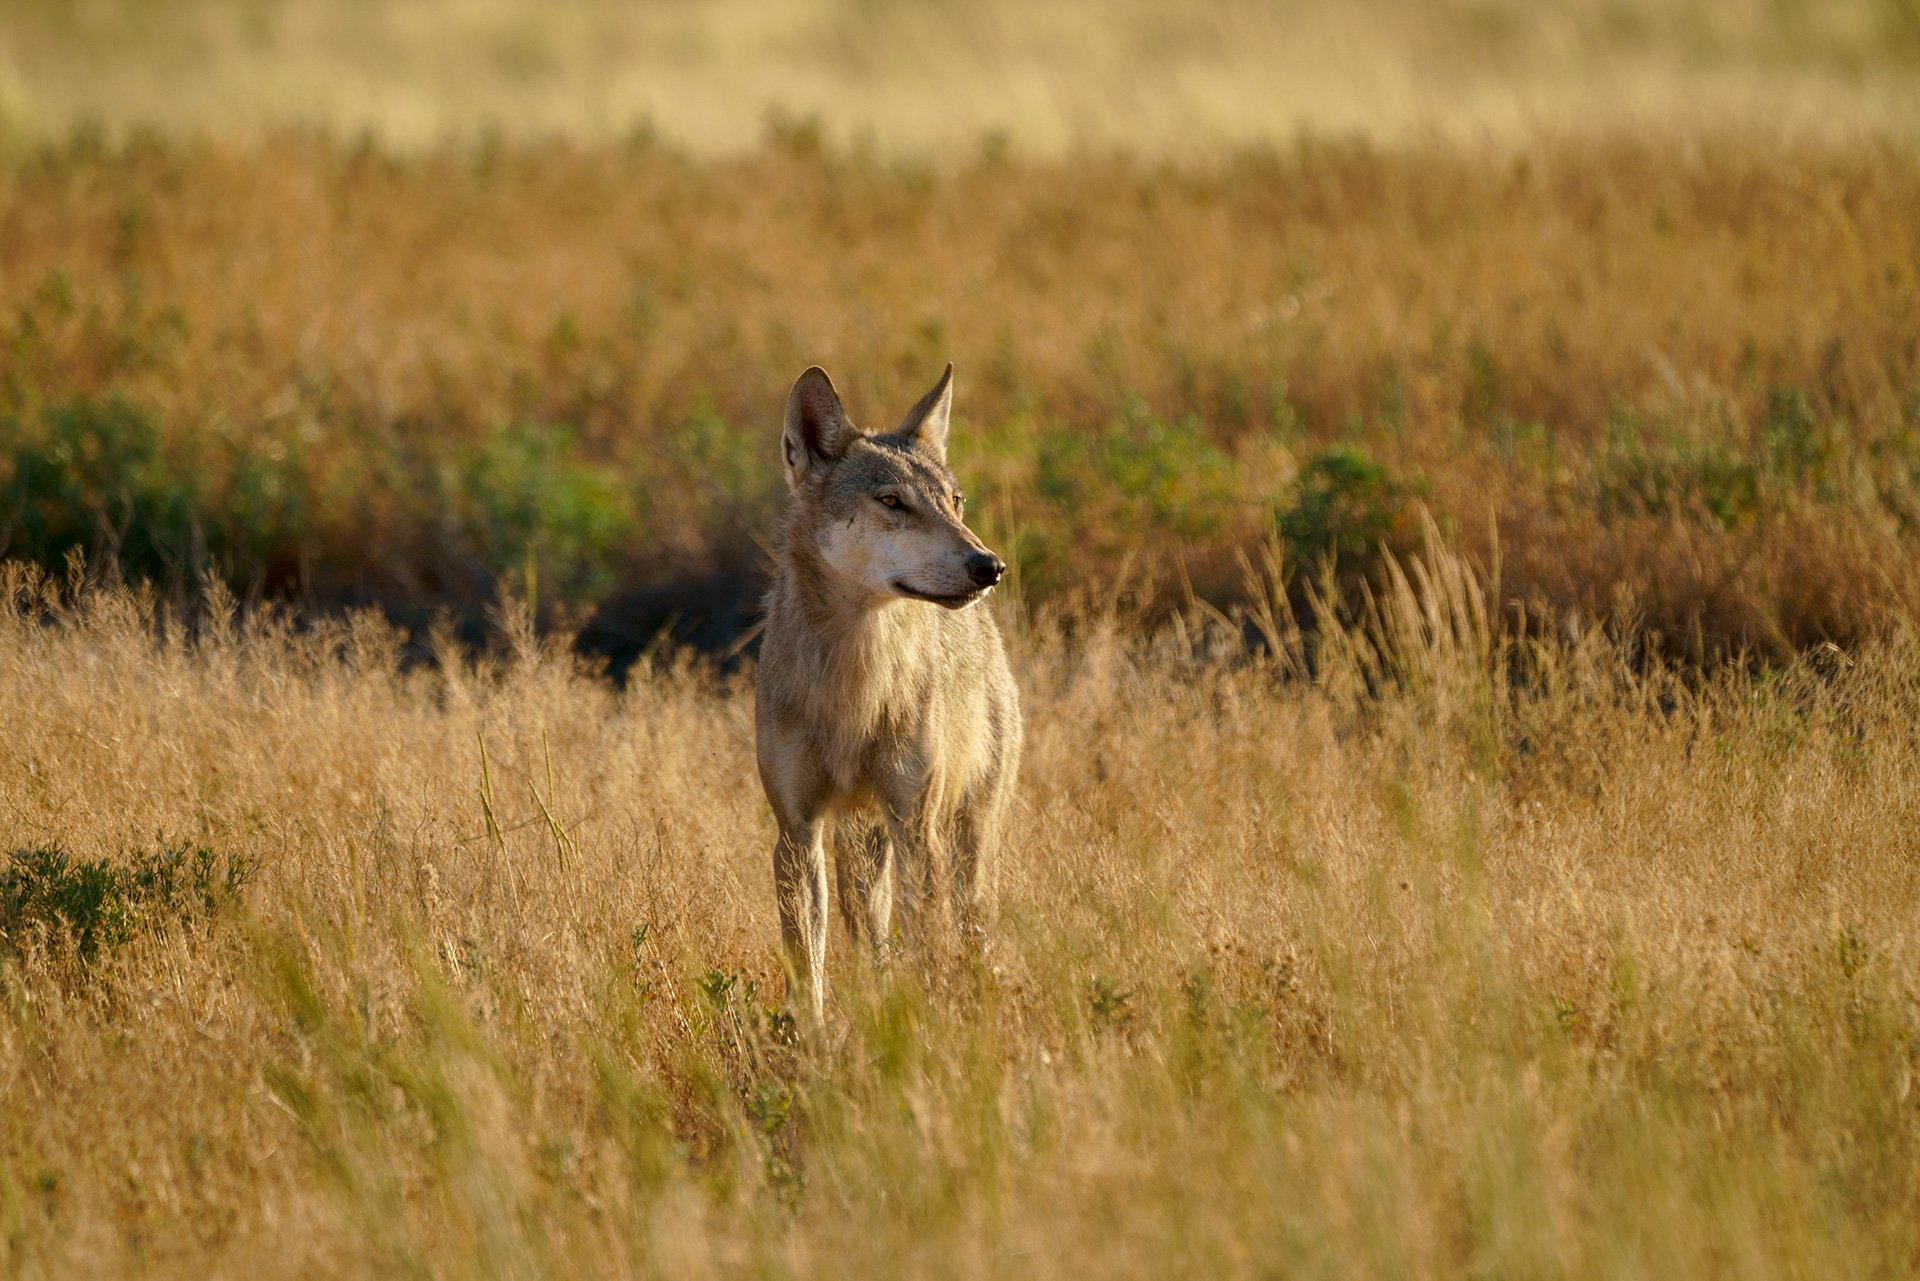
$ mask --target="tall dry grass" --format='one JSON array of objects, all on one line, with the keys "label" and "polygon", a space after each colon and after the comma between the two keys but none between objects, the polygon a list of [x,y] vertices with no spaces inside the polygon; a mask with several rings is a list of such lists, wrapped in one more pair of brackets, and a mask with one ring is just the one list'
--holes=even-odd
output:
[{"label": "tall dry grass", "polygon": [[1320,632],[1309,664],[1274,586],[1248,623],[1274,644],[1249,660],[1239,632],[1197,613],[1150,637],[1115,617],[1044,618],[1011,631],[1031,729],[1021,811],[1000,878],[988,968],[860,978],[836,938],[830,1032],[820,1045],[794,1039],[775,970],[767,822],[751,766],[749,681],[669,663],[614,691],[508,612],[498,661],[403,667],[394,633],[365,618],[300,630],[214,608],[193,636],[137,596],[10,576],[0,626],[0,846],[64,846],[74,866],[127,870],[164,843],[190,843],[257,869],[238,894],[176,920],[123,886],[118,931],[84,958],[57,912],[11,907],[0,984],[0,1267],[10,1275],[1462,1276],[1898,1276],[1920,1268],[1920,937],[1919,639],[1912,630],[1770,673],[1674,671],[1632,633],[1514,634],[1484,573],[1439,545],[1389,575],[1367,618]]},{"label": "tall dry grass", "polygon": [[[0,570],[0,1276],[1900,1276],[1920,1272],[1920,258],[1913,1],[1259,4],[723,4],[21,0],[0,13],[0,553],[40,563]],[[776,501],[772,414],[801,366],[827,363],[863,422],[899,412],[949,357],[961,366],[956,459],[981,530],[1018,565],[1005,620],[1028,713],[1027,764],[986,962],[865,971],[836,937],[826,1035],[799,1036],[776,967],[767,820],[751,761],[751,678],[660,647],[618,688],[572,655],[567,628],[586,614],[632,649],[748,582]]]}]

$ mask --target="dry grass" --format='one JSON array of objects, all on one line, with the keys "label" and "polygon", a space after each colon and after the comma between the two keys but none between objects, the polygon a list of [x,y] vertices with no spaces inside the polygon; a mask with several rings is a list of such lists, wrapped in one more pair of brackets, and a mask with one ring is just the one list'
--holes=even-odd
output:
[{"label": "dry grass", "polygon": [[143,917],[85,961],[57,925],[12,919],[0,972],[0,1265],[10,1276],[1074,1275],[1899,1276],[1920,1267],[1920,1111],[1913,1088],[1920,1023],[1919,644],[1912,631],[1760,681],[1728,669],[1681,681],[1621,637],[1518,641],[1489,617],[1481,578],[1441,550],[1387,595],[1372,622],[1323,635],[1313,683],[1283,677],[1298,652],[1251,664],[1197,620],[1152,642],[1100,618],[1015,629],[1031,734],[1019,831],[1002,872],[990,972],[855,982],[839,949],[828,1045],[795,1045],[780,1009],[767,859],[772,833],[752,774],[748,688],[675,665],[615,693],[509,618],[501,663],[400,670],[393,635],[368,620],[303,631],[221,621],[190,640],[124,594],[64,595],[13,577],[0,623],[0,844],[65,846],[82,863],[184,840],[260,867],[234,902],[180,921]]},{"label": "dry grass", "polygon": [[[280,0],[20,0],[0,15],[0,553],[57,569],[75,548],[145,587],[0,573],[0,1276],[1827,1277],[1920,1274],[1920,177],[1914,0],[1221,3],[1169,12],[1145,1],[666,5]],[[961,367],[956,459],[980,527],[1018,566],[1005,618],[1030,725],[1018,831],[1000,873],[989,963],[862,972],[836,937],[828,1034],[797,1038],[776,966],[767,817],[751,761],[751,664],[725,675],[670,651],[618,689],[570,655],[564,621],[631,588],[654,591],[628,639],[749,572],[775,504],[774,411],[801,366],[827,363],[863,421],[904,408],[946,358]],[[1339,555],[1327,605],[1300,567]],[[352,602],[424,624],[407,635]]]},{"label": "dry grass", "polygon": [[323,0],[15,0],[0,17],[0,140],[60,135],[79,122],[246,139],[296,124],[413,147],[495,131],[510,137],[608,140],[642,127],[703,154],[751,149],[769,112],[817,116],[837,140],[868,139],[888,154],[971,150],[990,131],[1032,154],[1122,146],[1158,155],[1193,155],[1308,133],[1522,143],[1546,132],[1579,135],[1651,128],[1686,136],[1733,126],[1824,139],[1871,131],[1913,138],[1920,115],[1920,11],[1911,0],[1559,0],[1300,0],[1282,5],[1236,0],[1173,7],[1150,0],[972,0],[959,6],[836,0],[626,4],[616,0],[407,0],[403,4]]},{"label": "dry grass", "polygon": [[57,568],[69,544],[179,582],[209,562],[239,588],[411,607],[484,598],[497,578],[577,606],[717,565],[742,573],[773,513],[772,417],[797,369],[824,362],[867,422],[907,405],[948,357],[960,365],[960,463],[990,537],[1009,551],[1031,600],[1107,585],[1128,565],[1151,595],[1232,598],[1239,556],[1283,523],[1302,559],[1332,546],[1364,559],[1382,537],[1406,551],[1418,500],[1485,558],[1499,531],[1508,593],[1555,616],[1601,617],[1628,599],[1679,648],[1784,653],[1920,617],[1920,213],[1920,167],[1908,148],[1873,142],[1804,150],[1732,135],[1710,144],[1533,144],[1517,155],[1308,145],[1173,168],[1120,159],[919,166],[837,151],[794,129],[747,159],[701,163],[660,147],[487,147],[408,158],[288,137],[242,151],[148,141],[107,149],[82,139],[1,170],[0,425],[16,442],[0,545]]}]

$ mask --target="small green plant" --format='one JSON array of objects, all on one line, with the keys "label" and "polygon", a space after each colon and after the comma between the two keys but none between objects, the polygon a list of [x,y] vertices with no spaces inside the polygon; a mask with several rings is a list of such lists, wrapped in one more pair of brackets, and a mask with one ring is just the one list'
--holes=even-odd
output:
[{"label": "small green plant", "polygon": [[122,867],[100,860],[76,860],[60,845],[15,849],[0,880],[0,936],[16,948],[27,934],[38,931],[67,940],[80,960],[91,961],[148,930],[203,918],[236,897],[257,866],[252,861],[219,855],[203,847],[169,846],[157,852],[138,852]]},{"label": "small green plant", "polygon": [[442,469],[441,482],[457,532],[487,569],[533,600],[543,591],[555,597],[582,599],[603,593],[614,583],[613,549],[635,543],[636,512],[626,486],[614,469],[575,457],[573,434],[565,428],[518,424],[500,428],[477,447]]},{"label": "small green plant", "polygon": [[1278,531],[1296,565],[1315,566],[1331,560],[1345,568],[1361,569],[1371,564],[1384,548],[1393,549],[1402,541],[1411,488],[1357,446],[1342,444],[1316,454],[1303,466],[1294,500],[1277,518]]},{"label": "small green plant", "polygon": [[1855,978],[1865,966],[1870,956],[1870,950],[1856,925],[1848,924],[1837,930],[1833,937],[1833,952],[1835,960],[1844,976],[1849,979]]},{"label": "small green plant", "polygon": [[1189,417],[1170,423],[1153,416],[1142,403],[1134,401],[1107,432],[1089,435],[1058,424],[1046,430],[1038,441],[1036,484],[1041,494],[1075,515],[1082,525],[1129,528],[1145,525],[1195,536],[1218,532],[1222,510],[1232,502],[1236,479],[1234,461],[1209,439],[1196,418]]},{"label": "small green plant", "polygon": [[1762,425],[1762,437],[1771,473],[1790,486],[1811,486],[1821,498],[1831,498],[1839,454],[1832,430],[1818,420],[1805,394],[1797,387],[1776,387],[1770,392]]},{"label": "small green plant", "polygon": [[730,1005],[734,990],[739,980],[739,975],[709,968],[698,979],[698,986],[716,1013],[725,1013]]},{"label": "small green plant", "polygon": [[1103,976],[1095,975],[1089,983],[1089,1003],[1094,1029],[1103,1032],[1125,1032],[1133,1021],[1132,991],[1121,988]]},{"label": "small green plant", "polygon": [[1472,424],[1491,425],[1498,423],[1505,390],[1505,381],[1499,363],[1490,347],[1484,341],[1476,340],[1470,346],[1461,410],[1463,419]]},{"label": "small green plant", "polygon": [[787,1125],[793,1105],[792,1091],[785,1083],[775,1079],[763,1079],[756,1083],[747,1098],[747,1113],[761,1133],[771,1138],[779,1134]]},{"label": "small green plant", "polygon": [[782,1005],[766,1004],[761,1009],[762,1023],[767,1040],[772,1044],[782,1046],[792,1046],[798,1043],[799,1030],[795,1016]]},{"label": "small green plant", "polygon": [[1691,511],[1704,512],[1723,528],[1741,524],[1757,510],[1762,499],[1762,469],[1722,439],[1691,440],[1677,436],[1651,444],[1642,437],[1634,414],[1617,406],[1610,423],[1608,448],[1596,463],[1594,485],[1598,507],[1603,511],[1653,515]]}]

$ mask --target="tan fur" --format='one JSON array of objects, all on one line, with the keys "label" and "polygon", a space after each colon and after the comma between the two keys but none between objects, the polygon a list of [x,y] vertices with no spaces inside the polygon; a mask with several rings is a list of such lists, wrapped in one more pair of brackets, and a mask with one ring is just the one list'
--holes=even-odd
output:
[{"label": "tan fur", "polygon": [[[809,368],[792,388],[783,431],[783,454],[791,492],[766,611],[756,708],[759,767],[780,830],[774,853],[775,886],[788,965],[815,1019],[824,1013],[828,828],[834,826],[841,912],[851,934],[884,948],[897,907],[901,939],[911,948],[925,945],[937,867],[943,865],[963,931],[977,942],[985,872],[1006,824],[1023,732],[1018,699],[999,632],[982,600],[1005,567],[963,523],[961,501],[945,459],[952,367],[891,434],[869,436],[853,426],[824,371]],[[877,809],[882,826],[855,828],[838,816],[866,805]]]}]

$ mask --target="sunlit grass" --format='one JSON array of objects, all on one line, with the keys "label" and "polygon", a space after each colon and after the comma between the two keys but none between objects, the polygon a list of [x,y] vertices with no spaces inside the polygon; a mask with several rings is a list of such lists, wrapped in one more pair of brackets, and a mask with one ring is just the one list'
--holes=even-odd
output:
[{"label": "sunlit grass", "polygon": [[658,144],[447,147],[419,157],[301,137],[241,148],[77,137],[1,168],[0,550],[59,569],[69,549],[189,596],[213,572],[244,597],[286,595],[317,606],[374,601],[421,625],[443,604],[475,616],[499,584],[533,599],[543,620],[638,591],[655,603],[621,621],[636,649],[668,618],[707,609],[713,644],[734,641],[781,488],[772,437],[785,390],[808,363],[828,366],[863,424],[888,425],[950,359],[958,366],[956,462],[982,530],[1013,562],[1026,600],[1060,600],[1119,581],[1163,606],[1235,600],[1241,559],[1278,534],[1299,568],[1334,553],[1349,583],[1413,541],[1419,504],[1486,560],[1499,538],[1507,593],[1542,616],[1596,619],[1629,607],[1682,652],[1785,654],[1827,640],[1850,643],[1920,611],[1920,353],[1912,338],[1920,285],[1920,163],[1890,142],[1803,149],[1737,133],[1709,145],[1532,143],[1519,154],[1306,143],[1169,167],[1131,159],[976,159],[950,167],[880,160],[792,132],[735,161],[698,160]]},{"label": "sunlit grass", "polygon": [[[23,0],[0,11],[0,557],[37,561],[0,569],[0,1276],[1845,1277],[1920,1273],[1920,181],[1920,11],[1911,0],[1250,3],[615,3]],[[951,358],[959,367],[954,457],[977,527],[1016,567],[999,603],[1029,722],[1026,761],[984,965],[944,957],[875,975],[833,939],[826,1035],[800,1037],[777,969],[767,815],[753,765],[749,598],[778,500],[777,406],[802,366],[826,363],[861,423],[886,426]],[[572,653],[569,627],[608,600],[586,648],[644,654],[621,685]],[[676,651],[692,635],[739,667]]]},{"label": "sunlit grass", "polygon": [[300,631],[212,616],[191,640],[122,594],[55,595],[14,578],[0,629],[0,845],[119,864],[162,832],[258,867],[235,903],[148,925],[83,962],[59,929],[8,933],[0,966],[0,1262],[11,1275],[1060,1275],[1891,1275],[1920,1266],[1914,1077],[1920,1006],[1913,633],[1773,674],[1672,672],[1631,636],[1520,637],[1503,627],[1483,575],[1438,547],[1382,597],[1371,622],[1322,632],[1310,665],[1280,624],[1269,662],[1198,616],[1156,641],[1119,619],[1042,620],[1013,634],[1031,730],[1020,818],[1001,870],[989,967],[862,978],[837,937],[826,1040],[796,1040],[776,967],[766,816],[753,776],[748,687],[679,665],[642,672],[623,693],[583,675],[509,616],[499,663],[401,670],[385,629],[364,621]]},{"label": "sunlit grass", "polygon": [[1512,0],[1163,4],[1142,0],[975,0],[963,5],[758,0],[634,5],[608,0],[414,0],[392,4],[305,0],[101,0],[79,5],[30,0],[0,16],[0,140],[54,137],[85,121],[117,130],[144,126],[231,139],[295,125],[374,135],[405,148],[485,134],[604,140],[644,129],[703,153],[744,151],[758,142],[769,114],[816,119],[836,142],[866,141],[888,154],[972,153],[989,135],[1031,154],[1115,147],[1190,156],[1303,133],[1509,143],[1538,136],[1649,129],[1686,136],[1734,127],[1823,139],[1884,131],[1911,138],[1919,106],[1920,18],[1910,0],[1744,0],[1730,4],[1597,0],[1541,5]]}]

